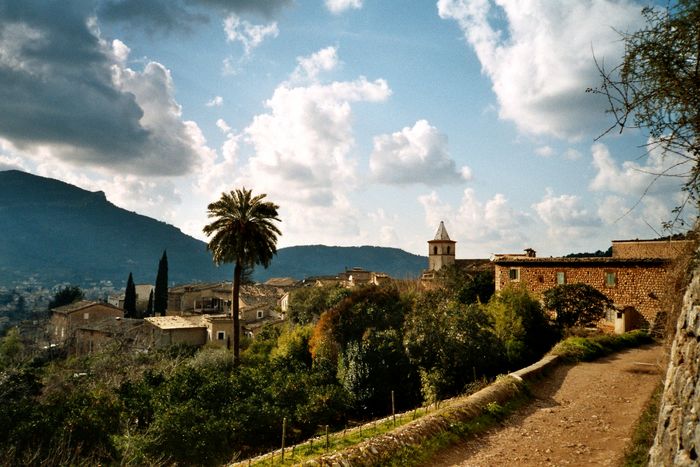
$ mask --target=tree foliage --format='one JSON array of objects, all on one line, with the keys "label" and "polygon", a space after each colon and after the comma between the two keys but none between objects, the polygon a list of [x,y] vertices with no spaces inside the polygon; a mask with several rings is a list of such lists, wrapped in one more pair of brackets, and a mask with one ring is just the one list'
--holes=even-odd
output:
[{"label": "tree foliage", "polygon": [[136,294],[135,285],[131,271],[128,277],[126,286],[125,291],[123,307],[125,317],[130,318],[137,318],[136,303]]},{"label": "tree foliage", "polygon": [[203,228],[203,232],[211,238],[207,246],[208,250],[212,252],[214,262],[218,265],[222,263],[234,263],[234,270],[232,286],[233,342],[233,359],[235,364],[239,364],[240,350],[239,297],[243,268],[259,264],[267,268],[276,252],[277,236],[282,234],[274,222],[279,221],[277,209],[280,207],[271,202],[264,201],[266,194],[253,196],[252,191],[241,188],[221,195],[219,200],[208,205],[208,217],[215,220]]},{"label": "tree foliage", "polygon": [[509,369],[515,369],[539,358],[549,350],[559,336],[537,299],[532,296],[524,287],[508,287],[493,296],[485,308],[493,321],[494,332],[504,346]]},{"label": "tree foliage", "polygon": [[55,308],[73,303],[84,299],[84,294],[80,287],[70,285],[59,289],[54,296],[49,302],[48,309],[51,310]]},{"label": "tree foliage", "polygon": [[153,314],[164,316],[167,310],[168,288],[168,261],[165,249],[159,262],[155,284],[155,290],[153,298]]},{"label": "tree foliage", "polygon": [[543,296],[545,308],[556,312],[556,323],[562,327],[581,326],[594,323],[605,316],[605,310],[613,306],[612,300],[595,288],[587,284],[579,283],[575,284],[565,284],[559,285],[545,292]]},{"label": "tree foliage", "polygon": [[695,0],[679,0],[669,3],[668,8],[648,7],[641,10],[647,24],[639,31],[621,34],[625,47],[622,63],[611,69],[606,69],[603,63],[598,64],[603,83],[597,88],[587,90],[606,97],[615,122],[605,133],[617,128],[622,132],[626,128],[638,128],[648,131],[650,138],[648,150],[659,148],[665,155],[674,154],[679,161],[655,176],[672,175],[685,177],[686,200],[675,209],[677,221],[685,204],[690,200],[696,200],[699,192],[700,162],[700,39],[700,4]]},{"label": "tree foliage", "polygon": [[463,390],[465,386],[477,377],[497,374],[505,365],[504,347],[495,334],[490,317],[479,304],[465,305],[449,297],[443,289],[426,293],[419,297],[405,321],[404,343],[411,361],[420,369],[423,395],[429,401],[437,400],[457,394]]}]

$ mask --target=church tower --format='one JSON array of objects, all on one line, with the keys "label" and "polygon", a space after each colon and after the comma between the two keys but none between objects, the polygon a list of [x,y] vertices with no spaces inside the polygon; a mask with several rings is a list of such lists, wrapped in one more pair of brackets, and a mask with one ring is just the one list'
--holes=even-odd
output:
[{"label": "church tower", "polygon": [[451,240],[445,228],[443,220],[441,221],[434,239],[428,241],[429,251],[429,262],[428,269],[432,271],[439,271],[442,267],[455,264],[455,249],[456,242]]}]

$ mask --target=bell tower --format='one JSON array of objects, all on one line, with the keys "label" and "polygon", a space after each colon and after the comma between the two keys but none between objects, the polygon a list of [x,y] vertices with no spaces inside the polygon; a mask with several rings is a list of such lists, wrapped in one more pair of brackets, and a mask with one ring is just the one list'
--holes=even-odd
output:
[{"label": "bell tower", "polygon": [[451,240],[447,232],[443,221],[441,221],[434,239],[428,241],[429,253],[429,262],[428,269],[432,271],[439,271],[442,267],[455,264],[455,252],[456,241]]}]

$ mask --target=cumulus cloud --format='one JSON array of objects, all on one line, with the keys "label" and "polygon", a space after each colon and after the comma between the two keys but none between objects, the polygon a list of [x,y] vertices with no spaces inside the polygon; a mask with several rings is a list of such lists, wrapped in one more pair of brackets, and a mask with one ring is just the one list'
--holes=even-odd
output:
[{"label": "cumulus cloud", "polygon": [[532,221],[529,215],[512,207],[503,194],[496,194],[485,202],[480,200],[472,187],[464,190],[462,198],[458,206],[453,206],[441,200],[435,191],[418,198],[424,209],[426,224],[432,228],[436,227],[442,219],[445,223],[452,238],[463,242],[458,245],[459,256],[466,257],[473,255],[484,255],[483,251],[501,252],[505,249],[522,249],[527,238],[525,233]]},{"label": "cumulus cloud", "polygon": [[671,153],[665,153],[658,147],[652,149],[644,160],[643,164],[636,161],[623,161],[620,165],[614,160],[607,146],[597,142],[591,148],[593,165],[596,170],[596,174],[590,184],[590,188],[595,191],[607,191],[627,195],[636,195],[666,193],[678,192],[686,170],[687,159]]},{"label": "cumulus cloud", "polygon": [[325,0],[325,6],[331,13],[335,14],[339,14],[347,10],[352,9],[358,9],[362,8],[363,4],[363,0]]},{"label": "cumulus cloud", "polygon": [[98,13],[100,17],[108,21],[122,22],[130,26],[135,26],[145,27],[149,30],[159,30],[169,32],[189,29],[194,25],[210,22],[211,15],[252,13],[269,17],[284,6],[292,4],[292,0],[105,0],[101,1],[97,0],[98,6]]},{"label": "cumulus cloud", "polygon": [[[685,182],[687,159],[679,155],[664,152],[650,140],[649,145],[651,149],[642,161],[623,161],[619,163],[614,159],[608,147],[599,143],[594,144],[591,149],[593,165],[597,173],[590,183],[589,188],[593,191],[607,195],[598,207],[599,216],[608,224],[616,226],[621,235],[638,235],[639,231],[649,230],[651,235],[656,235],[661,229],[663,223],[672,220],[675,216],[673,209],[684,204],[686,200],[686,194],[682,192],[682,184]],[[682,219],[698,215],[696,210],[691,208],[682,213]]]},{"label": "cumulus cloud", "polygon": [[308,56],[297,57],[298,64],[291,75],[290,80],[294,83],[299,83],[316,82],[321,72],[328,72],[338,67],[339,61],[336,47],[330,46],[318,51]]},{"label": "cumulus cloud", "polygon": [[455,162],[449,155],[447,136],[431,125],[425,120],[419,120],[411,127],[405,127],[401,131],[390,134],[381,135],[374,138],[374,148],[370,158],[370,170],[375,179],[383,183],[403,185],[407,184],[422,183],[426,185],[437,185],[462,182],[471,179],[471,171],[467,166],[457,170]]},{"label": "cumulus cloud", "polygon": [[279,35],[279,31],[276,21],[265,25],[261,24],[253,24],[245,20],[241,20],[237,15],[231,13],[224,21],[224,28],[228,42],[239,42],[244,48],[245,56],[249,56],[254,48],[258,47],[267,37],[275,38]]},{"label": "cumulus cloud", "polygon": [[[285,235],[310,238],[358,235],[358,214],[349,200],[348,193],[356,183],[356,161],[352,151],[355,143],[352,124],[352,104],[359,102],[382,102],[392,94],[387,82],[381,79],[371,81],[362,76],[353,80],[322,83],[317,80],[306,85],[296,85],[291,82],[282,82],[275,90],[271,98],[266,101],[267,112],[256,116],[243,132],[244,142],[254,150],[243,169],[239,182],[269,195],[273,199],[285,199]],[[309,63],[324,55],[321,51],[305,59],[300,59],[300,63]],[[312,231],[319,235],[314,237]]]},{"label": "cumulus cloud", "polygon": [[547,227],[550,238],[559,240],[568,241],[579,238],[589,229],[597,227],[601,224],[600,220],[595,214],[590,212],[583,206],[583,202],[579,196],[565,194],[556,196],[552,189],[547,189],[545,195],[542,200],[532,206],[540,219]]},{"label": "cumulus cloud", "polygon": [[633,29],[642,22],[640,5],[630,1],[592,0],[577,2],[554,2],[547,0],[438,0],[437,5],[440,18],[456,20],[467,41],[474,50],[482,66],[482,70],[490,79],[499,104],[499,116],[503,119],[513,121],[522,132],[575,139],[587,134],[600,132],[605,103],[601,97],[585,94],[584,90],[601,80],[593,61],[593,51],[599,59],[618,60],[624,50],[617,31]]},{"label": "cumulus cloud", "polygon": [[175,175],[184,173],[196,164],[202,149],[203,139],[195,123],[182,121],[180,107],[173,98],[174,90],[169,70],[155,62],[148,63],[142,71],[135,71],[127,67],[128,47],[120,41],[107,42],[101,39],[85,3],[60,4],[26,1],[18,7],[4,12],[0,19],[0,113],[0,135],[29,154],[48,156],[75,163],[115,168],[127,173],[148,173],[152,175]]}]

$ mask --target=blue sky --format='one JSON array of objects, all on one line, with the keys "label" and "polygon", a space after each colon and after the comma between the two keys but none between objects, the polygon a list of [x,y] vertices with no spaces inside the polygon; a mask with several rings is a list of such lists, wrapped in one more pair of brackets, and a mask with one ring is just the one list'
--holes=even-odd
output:
[{"label": "blue sky", "polygon": [[545,256],[608,248],[611,239],[654,237],[680,198],[678,178],[661,179],[647,189],[655,174],[673,163],[672,158],[640,149],[648,136],[634,131],[593,140],[611,124],[603,100],[584,91],[599,82],[592,55],[610,65],[618,62],[623,49],[617,32],[640,28],[643,3],[632,1],[472,0],[406,1],[348,0],[87,0],[71,2],[0,0],[0,170],[16,168],[66,181],[91,190],[103,190],[116,205],[172,223],[201,240],[207,205],[224,191],[243,186],[265,193],[281,207],[281,246],[307,244],[396,246],[422,255],[440,220],[444,220],[461,257],[480,257],[532,247]]}]

